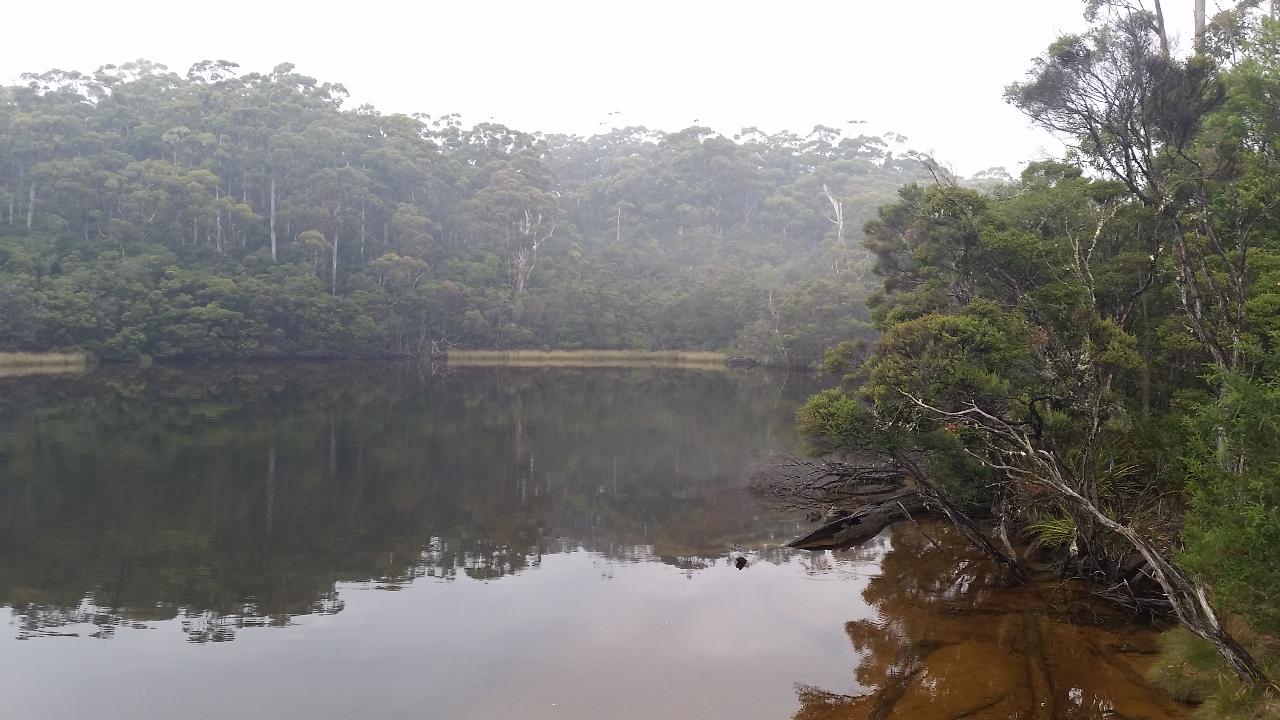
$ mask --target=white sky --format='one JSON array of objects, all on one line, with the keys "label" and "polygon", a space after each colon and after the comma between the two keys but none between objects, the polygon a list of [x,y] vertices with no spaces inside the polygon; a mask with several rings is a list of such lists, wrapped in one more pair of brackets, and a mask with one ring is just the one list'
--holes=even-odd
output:
[{"label": "white sky", "polygon": [[135,0],[119,4],[100,0],[55,0],[50,3],[11,3],[3,15],[11,31],[0,46],[0,82],[15,83],[21,73],[56,68],[90,71],[101,65],[145,57],[181,73],[199,59],[225,59],[240,63],[243,71],[268,71],[280,62],[294,62],[299,72],[348,86],[353,106],[367,101],[385,112],[461,113],[468,123],[492,119],[520,130],[590,134],[617,124],[675,130],[696,123],[730,134],[745,126],[805,133],[819,123],[872,134],[892,130],[907,136],[910,148],[932,152],[964,175],[998,164],[1015,171],[1026,159],[1060,152],[1060,146],[1002,101],[1002,91],[1057,34],[1081,28],[1081,0],[792,0],[768,3],[745,0],[651,0],[624,4],[607,0],[490,0],[486,2],[330,2]]}]

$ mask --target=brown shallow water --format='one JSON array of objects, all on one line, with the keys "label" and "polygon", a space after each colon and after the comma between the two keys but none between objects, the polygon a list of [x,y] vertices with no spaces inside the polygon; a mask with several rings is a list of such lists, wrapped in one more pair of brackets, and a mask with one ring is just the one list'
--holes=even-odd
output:
[{"label": "brown shallow water", "polygon": [[844,626],[852,645],[864,653],[856,671],[857,681],[869,691],[843,696],[817,688],[801,688],[802,707],[796,720],[915,718],[919,720],[973,718],[1189,718],[1191,709],[1151,688],[1144,676],[1157,649],[1156,633],[1089,599],[1080,588],[1067,584],[1012,587],[1001,581],[987,560],[964,545],[952,527],[932,525],[928,533],[943,546],[935,547],[910,525],[897,525],[878,540],[892,548],[881,557],[878,577],[871,579],[862,596],[878,613],[874,619],[851,621]]},{"label": "brown shallow water", "polygon": [[750,464],[770,451],[794,451],[793,412],[815,385],[804,379],[753,373],[650,369],[470,369],[430,375],[411,365],[100,370],[81,376],[0,378],[0,609],[0,719],[218,718],[636,718],[1180,718],[1187,709],[1162,698],[1141,680],[1156,635],[1084,601],[1069,588],[1009,589],[943,525],[929,530],[944,546],[933,548],[912,526],[897,527],[856,551],[811,553],[780,547],[808,524],[758,506],[741,489]]}]

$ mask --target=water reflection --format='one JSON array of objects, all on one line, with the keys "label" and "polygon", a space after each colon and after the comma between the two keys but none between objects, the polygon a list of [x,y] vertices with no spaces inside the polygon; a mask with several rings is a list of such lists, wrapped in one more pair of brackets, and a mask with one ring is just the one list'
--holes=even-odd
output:
[{"label": "water reflection", "polygon": [[898,525],[876,540],[887,550],[879,560],[879,573],[868,582],[862,596],[875,609],[876,617],[848,622],[844,631],[862,658],[854,674],[863,692],[835,692],[810,685],[796,686],[801,707],[794,720],[883,720],[888,719],[1029,718],[1099,720],[1106,718],[1186,718],[1190,710],[1149,687],[1143,675],[1156,648],[1155,633],[1131,623],[1070,585],[1031,588],[1005,585],[992,564],[966,546],[951,525],[932,525],[927,532],[940,543],[937,547],[910,525]]},{"label": "water reflection", "polygon": [[[526,718],[794,718],[801,720],[916,718],[1178,718],[1186,711],[1151,692],[1139,677],[1154,638],[1068,593],[1007,587],[943,525],[928,529],[938,548],[907,524],[849,553],[791,552],[779,546],[810,525],[761,509],[740,489],[749,463],[768,452],[794,449],[792,412],[814,386],[768,374],[657,370],[470,369],[432,377],[409,365],[170,368],[0,380],[0,605],[9,607],[11,632],[0,643],[0,718],[351,718],[355,717]],[[245,630],[289,625],[278,633]]]},{"label": "water reflection", "polygon": [[470,369],[431,377],[412,365],[280,366],[229,369],[179,368],[100,372],[80,377],[0,379],[0,604],[12,607],[20,637],[54,634],[71,625],[91,623],[95,637],[111,637],[119,627],[180,616],[192,642],[229,641],[242,626],[284,625],[297,615],[336,613],[345,607],[336,582],[371,580],[391,589],[420,577],[492,580],[538,566],[545,555],[583,547],[621,562],[655,560],[692,570],[748,537],[766,540],[774,528],[739,490],[746,464],[763,453],[792,447],[792,411],[813,385],[763,374],[656,370]]}]

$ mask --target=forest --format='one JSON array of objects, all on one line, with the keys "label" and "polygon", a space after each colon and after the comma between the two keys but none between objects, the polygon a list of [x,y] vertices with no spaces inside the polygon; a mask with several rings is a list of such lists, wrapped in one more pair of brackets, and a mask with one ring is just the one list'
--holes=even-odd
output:
[{"label": "forest", "polygon": [[488,122],[465,128],[457,116],[384,115],[367,105],[345,110],[346,88],[299,74],[287,63],[263,75],[223,61],[197,63],[183,76],[151,62],[136,61],[86,74],[56,70],[25,75],[26,85],[0,89],[0,350],[30,352],[78,349],[108,360],[183,358],[409,356],[458,348],[728,350],[773,364],[814,365],[827,345],[872,336],[863,304],[868,255],[859,243],[861,224],[904,183],[930,176],[921,158],[900,150],[901,136],[869,137],[819,125],[805,136],[745,129],[730,139],[701,126],[670,133],[629,126],[591,137],[527,133]]},{"label": "forest", "polygon": [[[1245,2],[1209,18],[1199,2],[1193,49],[1183,57],[1174,48],[1162,8],[1096,1],[1087,4],[1088,31],[1058,38],[1005,93],[1008,101],[1073,147],[1063,161],[1033,162],[1017,182],[981,192],[944,182],[908,186],[866,226],[866,242],[882,285],[867,301],[879,336],[872,345],[843,344],[827,356],[826,367],[845,376],[847,387],[813,396],[799,414],[816,450],[841,454],[848,462],[818,468],[870,493],[889,476],[954,522],[1015,580],[1032,575],[1046,558],[1062,577],[1085,579],[1122,606],[1176,620],[1155,673],[1176,696],[1202,702],[1199,718],[1276,717],[1280,669],[1280,290],[1280,5]],[[872,517],[879,500],[863,496],[862,517]],[[1017,544],[1030,537],[1040,552],[1026,555]]]}]

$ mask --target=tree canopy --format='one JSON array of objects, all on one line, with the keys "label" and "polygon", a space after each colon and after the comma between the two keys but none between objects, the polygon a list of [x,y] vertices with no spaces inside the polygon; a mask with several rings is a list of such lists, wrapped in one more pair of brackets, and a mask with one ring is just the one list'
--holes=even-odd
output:
[{"label": "tree canopy", "polygon": [[668,134],[632,126],[589,137],[524,132],[490,122],[466,128],[456,116],[385,115],[368,105],[347,109],[345,87],[301,75],[288,63],[261,74],[222,60],[197,63],[184,76],[142,59],[89,74],[56,70],[23,76],[27,84],[0,89],[0,348],[27,352],[78,347],[106,358],[308,356],[411,354],[438,346],[664,349],[743,349],[764,360],[812,364],[828,344],[868,336],[860,281],[867,264],[855,230],[900,184],[923,175],[919,159],[895,155],[890,141],[819,126],[806,136],[746,129],[731,139],[699,126]]}]

